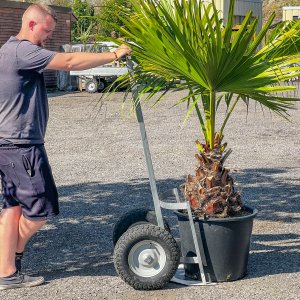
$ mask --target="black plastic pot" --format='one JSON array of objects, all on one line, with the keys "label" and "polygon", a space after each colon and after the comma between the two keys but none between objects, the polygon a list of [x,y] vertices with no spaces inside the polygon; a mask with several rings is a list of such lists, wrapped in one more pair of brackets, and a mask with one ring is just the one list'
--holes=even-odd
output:
[{"label": "black plastic pot", "polygon": [[[233,281],[246,276],[251,234],[252,234],[253,221],[258,211],[249,207],[243,208],[251,214],[240,217],[233,217],[222,219],[213,218],[206,220],[200,219],[195,221],[201,255],[203,261],[205,274],[208,281],[214,282]],[[179,229],[181,238],[181,246],[182,256],[187,257],[191,257],[196,256],[196,254],[189,222],[187,215],[179,212],[175,212],[178,218]],[[184,264],[186,276],[195,279],[200,279],[200,273],[198,264]],[[202,243],[199,239],[201,233]]]}]

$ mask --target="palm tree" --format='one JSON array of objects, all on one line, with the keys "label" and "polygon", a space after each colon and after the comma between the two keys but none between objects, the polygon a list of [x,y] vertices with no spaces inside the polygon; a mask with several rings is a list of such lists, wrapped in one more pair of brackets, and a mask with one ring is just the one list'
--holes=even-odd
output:
[{"label": "palm tree", "polygon": [[[120,29],[124,36],[135,44],[131,44],[137,65],[134,71],[121,79],[132,86],[139,85],[139,92],[147,101],[164,88],[156,102],[161,101],[166,93],[174,88],[174,83],[180,78],[177,90],[187,90],[189,94],[178,102],[188,104],[187,117],[195,110],[205,142],[195,141],[199,151],[196,155],[197,165],[196,174],[188,176],[186,181],[182,186],[184,194],[194,210],[195,214],[207,216],[226,217],[242,213],[242,204],[240,194],[234,190],[233,180],[229,175],[229,170],[224,167],[224,162],[232,150],[226,150],[226,143],[222,143],[224,128],[238,101],[244,101],[247,106],[249,101],[255,101],[283,117],[288,118],[288,109],[292,108],[295,100],[281,93],[295,88],[284,84],[287,80],[300,75],[300,67],[294,64],[300,61],[300,21],[281,25],[270,32],[270,27],[275,15],[271,15],[261,31],[257,33],[258,19],[249,11],[238,31],[233,31],[234,0],[230,1],[228,20],[225,26],[220,19],[215,4],[205,4],[199,0],[192,1],[178,0],[130,0],[136,12],[133,18],[121,18],[126,27]],[[215,123],[217,111],[223,101],[227,106],[227,112],[221,128],[217,130]]]}]

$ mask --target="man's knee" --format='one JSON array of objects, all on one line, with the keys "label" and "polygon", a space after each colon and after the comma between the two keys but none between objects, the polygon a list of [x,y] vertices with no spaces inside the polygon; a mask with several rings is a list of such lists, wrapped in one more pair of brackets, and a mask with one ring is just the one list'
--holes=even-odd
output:
[{"label": "man's knee", "polygon": [[44,226],[47,222],[47,220],[29,219],[26,216],[22,215],[20,219],[20,233],[26,232],[26,234],[29,234],[30,232],[34,233],[35,232]]},{"label": "man's knee", "polygon": [[49,219],[42,219],[36,218],[38,219],[30,218],[26,217],[28,216],[23,215],[21,216],[22,222],[30,224],[46,224],[48,220]]},{"label": "man's knee", "polygon": [[18,221],[20,218],[22,211],[20,206],[18,205],[19,206],[15,206],[8,208],[2,209],[0,213],[0,223],[5,220],[10,219],[10,220],[14,220]]}]

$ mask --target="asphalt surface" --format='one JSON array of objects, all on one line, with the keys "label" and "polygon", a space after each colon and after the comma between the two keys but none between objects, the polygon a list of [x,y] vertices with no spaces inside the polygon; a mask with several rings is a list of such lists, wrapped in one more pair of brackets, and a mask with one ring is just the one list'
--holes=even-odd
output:
[{"label": "asphalt surface", "polygon": [[[225,131],[225,138],[233,151],[227,162],[245,203],[258,209],[259,213],[254,222],[247,276],[241,280],[209,286],[187,287],[170,283],[165,289],[156,291],[136,291],[124,283],[116,274],[112,259],[113,246],[111,237],[113,225],[120,215],[136,207],[153,206],[138,124],[134,116],[128,116],[129,106],[122,110],[123,93],[116,93],[110,101],[99,102],[100,94],[74,93],[49,93],[50,119],[46,139],[46,147],[57,184],[61,203],[61,215],[54,219],[30,241],[24,259],[23,267],[26,273],[45,276],[46,284],[39,287],[0,292],[0,299],[6,300],[108,299],[143,299],[147,300],[162,299],[188,300],[193,299],[300,299],[300,273],[300,127],[299,108],[290,112],[290,123],[251,103],[247,116],[245,104],[238,105]],[[197,121],[193,115],[182,128],[185,111],[185,106],[171,107],[184,93],[170,93],[164,102],[152,109],[149,104],[142,107],[159,191],[163,191],[182,183],[186,175],[194,172],[194,154],[196,150],[194,140],[201,137]],[[174,215],[167,215],[175,235],[177,228]],[[220,111],[220,118],[225,115]]]}]

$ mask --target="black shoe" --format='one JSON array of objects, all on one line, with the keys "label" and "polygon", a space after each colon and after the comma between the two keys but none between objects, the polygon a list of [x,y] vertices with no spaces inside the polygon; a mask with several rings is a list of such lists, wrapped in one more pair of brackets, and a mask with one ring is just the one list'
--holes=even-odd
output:
[{"label": "black shoe", "polygon": [[17,288],[32,287],[40,285],[44,283],[45,281],[43,277],[33,277],[16,272],[16,273],[9,277],[0,277],[0,290],[13,289]]},{"label": "black shoe", "polygon": [[23,257],[23,253],[16,253],[15,259],[15,263],[16,269],[18,272],[21,272],[21,261]]}]

